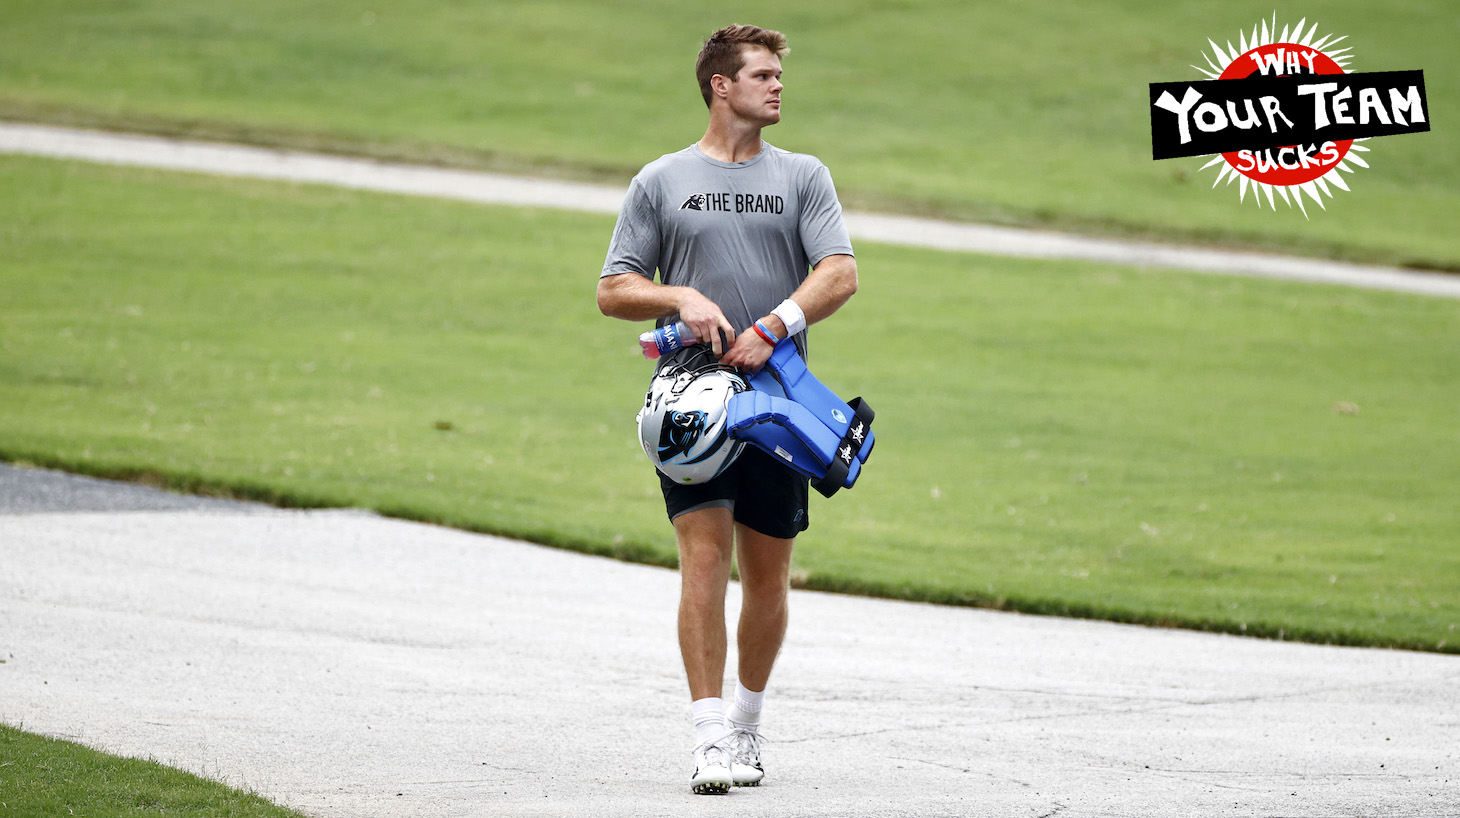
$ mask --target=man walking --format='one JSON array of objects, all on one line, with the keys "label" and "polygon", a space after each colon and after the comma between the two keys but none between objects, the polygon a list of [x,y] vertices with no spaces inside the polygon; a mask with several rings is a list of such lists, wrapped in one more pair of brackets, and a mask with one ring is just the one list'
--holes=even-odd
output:
[{"label": "man walking", "polygon": [[[804,357],[807,325],[829,317],[857,291],[857,267],[829,172],[815,157],[783,151],[762,141],[761,130],[781,120],[782,59],[789,51],[782,33],[736,24],[713,33],[699,54],[695,72],[710,115],[706,132],[696,144],[650,163],[631,181],[598,284],[597,302],[604,315],[633,321],[686,322],[698,339],[707,339],[720,362],[753,373],[765,365],[777,341],[791,336]],[[691,787],[697,793],[726,793],[731,786],[758,786],[764,774],[760,758],[760,718],[766,687],[787,628],[789,571],[795,537],[807,528],[808,481],[755,447],[748,447],[724,473],[700,485],[680,485],[660,475],[661,487],[678,542],[682,583],[678,620],[679,641],[690,690],[697,741]],[[727,649],[725,599],[733,559],[738,560],[743,602],[737,627],[738,683],[728,711],[721,698]],[[683,353],[660,360],[662,368],[683,359]]]}]

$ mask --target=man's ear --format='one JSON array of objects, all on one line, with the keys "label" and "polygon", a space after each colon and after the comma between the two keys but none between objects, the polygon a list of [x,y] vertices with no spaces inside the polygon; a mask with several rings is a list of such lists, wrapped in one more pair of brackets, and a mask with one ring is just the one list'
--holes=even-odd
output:
[{"label": "man's ear", "polygon": [[710,84],[711,90],[713,95],[720,98],[724,98],[728,97],[728,86],[730,79],[721,74],[716,74],[711,77]]}]

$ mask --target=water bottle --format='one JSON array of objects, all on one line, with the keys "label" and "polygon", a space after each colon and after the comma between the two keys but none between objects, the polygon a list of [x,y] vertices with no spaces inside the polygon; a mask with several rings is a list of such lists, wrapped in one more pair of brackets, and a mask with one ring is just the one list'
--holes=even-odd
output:
[{"label": "water bottle", "polygon": [[695,343],[696,339],[693,332],[683,321],[644,333],[639,338],[644,357],[650,359],[654,359]]}]

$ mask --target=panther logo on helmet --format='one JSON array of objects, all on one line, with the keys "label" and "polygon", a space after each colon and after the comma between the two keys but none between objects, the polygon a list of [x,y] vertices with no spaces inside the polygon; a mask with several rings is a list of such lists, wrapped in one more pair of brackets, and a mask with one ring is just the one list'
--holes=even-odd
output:
[{"label": "panther logo on helmet", "polygon": [[658,450],[660,461],[671,461],[688,453],[700,439],[705,429],[707,415],[703,411],[671,412],[662,426]]}]

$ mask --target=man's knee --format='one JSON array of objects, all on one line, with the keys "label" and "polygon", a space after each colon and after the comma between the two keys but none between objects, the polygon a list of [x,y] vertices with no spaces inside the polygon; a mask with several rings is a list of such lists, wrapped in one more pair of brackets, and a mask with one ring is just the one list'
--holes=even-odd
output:
[{"label": "man's knee", "polygon": [[785,574],[759,575],[752,575],[742,572],[740,578],[742,595],[747,604],[764,607],[784,606],[788,596],[789,584]]},{"label": "man's knee", "polygon": [[789,588],[789,572],[793,541],[771,538],[746,531],[741,531],[739,562],[742,591],[746,598],[762,604],[784,602]]}]

